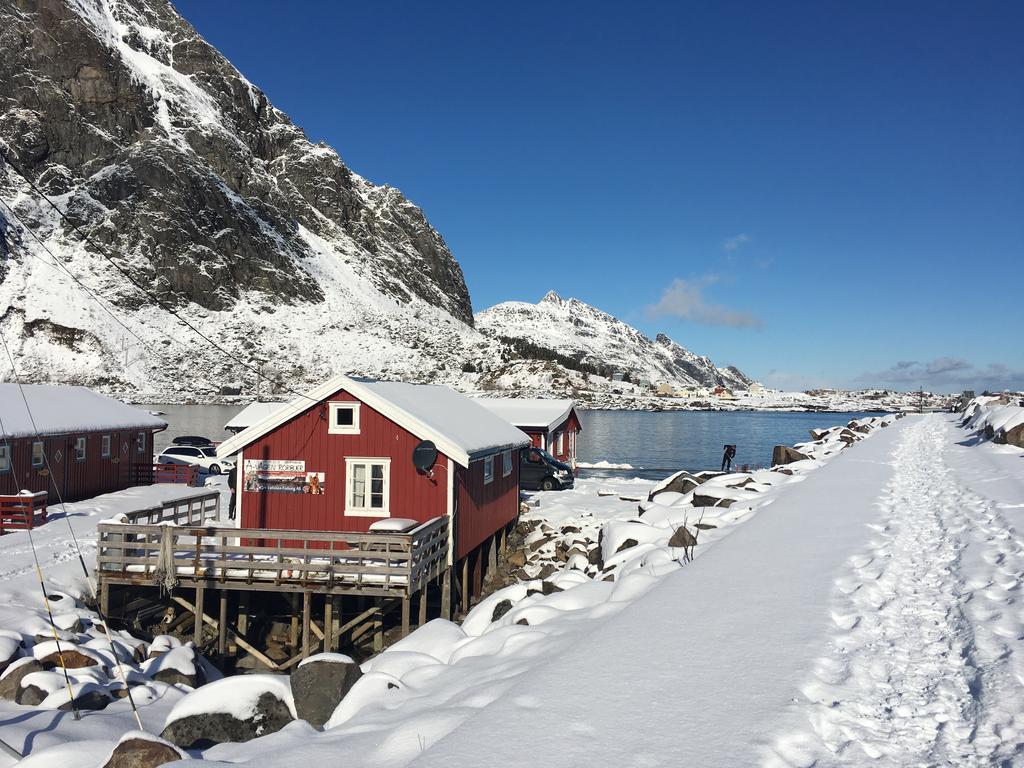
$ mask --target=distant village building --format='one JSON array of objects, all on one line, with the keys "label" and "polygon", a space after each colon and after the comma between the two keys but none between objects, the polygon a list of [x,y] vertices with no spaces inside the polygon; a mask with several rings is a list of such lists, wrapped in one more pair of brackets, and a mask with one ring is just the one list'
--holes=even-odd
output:
[{"label": "distant village building", "polygon": [[144,411],[80,386],[32,385],[0,384],[0,419],[4,427],[0,439],[0,495],[14,495],[20,490],[49,492],[49,502],[78,500],[150,482],[153,465],[153,434],[167,428],[166,422]]},{"label": "distant village building", "polygon": [[255,402],[248,405],[232,418],[224,427],[225,431],[235,434],[261,421],[284,407],[287,403],[277,402]]},{"label": "distant village building", "polygon": [[578,437],[582,427],[571,400],[561,399],[481,398],[477,402],[518,428],[529,436],[534,446],[546,450],[559,460],[574,466],[577,459]]},{"label": "distant village building", "polygon": [[757,382],[754,382],[749,385],[747,389],[748,393],[753,394],[763,394],[767,389],[761,384]]},{"label": "distant village building", "polygon": [[666,382],[660,382],[656,388],[656,394],[659,396],[666,396],[671,397],[676,396],[676,390],[674,386]]},{"label": "distant village building", "polygon": [[[283,406],[218,446],[218,456],[239,455],[236,464],[240,528],[364,532],[373,524],[392,518],[422,523],[447,514],[451,521],[450,563],[463,562],[476,595],[481,589],[483,566],[477,548],[516,519],[519,509],[519,449],[531,443],[526,434],[474,401],[444,386],[372,381],[339,376]],[[417,470],[412,454],[428,440],[436,449],[436,457],[428,471]]]},{"label": "distant village building", "polygon": [[624,379],[624,373],[619,371],[612,372],[611,381],[616,382],[622,382]]}]

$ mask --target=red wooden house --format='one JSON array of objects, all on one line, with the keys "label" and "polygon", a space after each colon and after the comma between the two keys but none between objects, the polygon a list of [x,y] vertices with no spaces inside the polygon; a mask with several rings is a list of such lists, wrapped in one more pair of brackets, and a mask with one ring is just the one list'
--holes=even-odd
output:
[{"label": "red wooden house", "polygon": [[478,402],[527,434],[535,447],[546,450],[556,458],[576,467],[578,434],[583,431],[572,401],[561,399],[488,398],[480,398]]},{"label": "red wooden house", "polygon": [[139,484],[141,470],[153,471],[153,434],[166,428],[166,422],[144,411],[79,386],[33,385],[0,384],[0,495],[15,495],[19,490],[48,491],[50,503],[87,498]]},{"label": "red wooden house", "polygon": [[[529,444],[528,436],[474,401],[444,386],[372,381],[339,376],[278,409],[218,446],[218,456],[236,456],[238,519],[241,528],[363,532],[375,522],[393,517],[424,522],[446,514],[452,519],[449,562],[461,561],[517,518],[519,503],[517,450]],[[413,452],[424,440],[435,444],[438,456],[429,472],[419,471],[413,463]],[[474,581],[479,589],[479,558],[474,561]]]}]

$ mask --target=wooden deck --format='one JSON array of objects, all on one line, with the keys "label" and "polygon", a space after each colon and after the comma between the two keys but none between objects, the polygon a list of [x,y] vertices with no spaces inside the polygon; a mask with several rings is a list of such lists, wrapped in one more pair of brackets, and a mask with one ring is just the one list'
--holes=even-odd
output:
[{"label": "wooden deck", "polygon": [[166,553],[172,553],[177,586],[208,589],[313,593],[337,596],[346,595],[409,598],[447,568],[449,519],[445,516],[433,519],[406,533],[359,533],[248,529],[201,525],[173,525],[126,523],[100,523],[97,562],[101,592],[105,593],[111,585],[158,586],[157,572],[170,570]]}]

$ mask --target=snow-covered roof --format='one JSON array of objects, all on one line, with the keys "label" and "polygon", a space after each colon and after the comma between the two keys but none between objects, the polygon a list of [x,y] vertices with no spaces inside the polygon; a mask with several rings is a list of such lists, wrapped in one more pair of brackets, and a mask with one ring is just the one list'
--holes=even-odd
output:
[{"label": "snow-covered roof", "polygon": [[145,411],[100,394],[82,386],[38,385],[23,385],[21,392],[17,384],[0,384],[0,420],[6,438],[33,436],[37,433],[44,435],[106,430],[131,429],[161,430],[167,428],[167,423]]},{"label": "snow-covered roof", "polygon": [[235,432],[245,429],[263,420],[285,406],[287,403],[275,402],[255,402],[248,405],[233,417],[224,426],[224,430]]},{"label": "snow-covered roof", "polygon": [[291,402],[218,446],[218,455],[222,457],[232,455],[291,419],[342,390],[379,412],[421,439],[432,440],[440,451],[462,466],[467,466],[471,460],[506,449],[520,447],[531,443],[527,435],[477,402],[445,386],[374,381],[339,375]]},{"label": "snow-covered roof", "polygon": [[549,430],[560,424],[568,417],[574,406],[573,401],[566,399],[489,398],[482,398],[476,401],[489,410],[517,427],[524,428],[541,428]]}]

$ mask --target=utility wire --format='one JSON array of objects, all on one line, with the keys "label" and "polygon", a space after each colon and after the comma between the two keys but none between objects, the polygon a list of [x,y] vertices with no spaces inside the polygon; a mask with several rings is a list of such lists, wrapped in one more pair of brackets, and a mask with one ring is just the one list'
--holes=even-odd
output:
[{"label": "utility wire", "polygon": [[[5,144],[0,141],[0,156],[34,192],[54,210],[65,224],[75,232],[85,242],[91,245],[100,256],[109,263],[130,283],[153,303],[176,318],[179,322],[190,330],[212,347],[243,368],[263,378],[262,370],[239,358],[205,334],[185,318],[172,306],[161,299],[136,279],[110,256],[106,253],[105,248],[92,239],[90,235],[69,219],[56,203],[39,188],[35,183],[10,157],[5,150]],[[291,394],[317,402],[306,394],[298,392],[285,385],[278,379],[274,379],[268,376],[268,380]]]},{"label": "utility wire", "polygon": [[[37,426],[24,389],[24,385],[17,371],[13,357],[4,337],[0,333],[0,342],[10,363],[13,374],[30,420],[34,437],[43,444],[43,458],[49,479],[57,495],[63,518],[67,524],[77,556],[95,605],[97,614],[101,620],[113,659],[123,683],[136,722],[140,730],[145,730],[125,672],[110,631],[109,622],[98,599],[97,587],[86,565],[80,545],[66,508],[61,492],[51,468],[45,442]],[[39,579],[42,584],[42,574],[39,570]],[[29,528],[30,542],[33,536]],[[36,558],[37,571],[40,569]],[[7,453],[11,458],[11,448]],[[35,557],[35,548],[33,542],[33,553]]]}]

